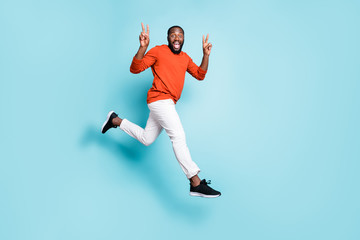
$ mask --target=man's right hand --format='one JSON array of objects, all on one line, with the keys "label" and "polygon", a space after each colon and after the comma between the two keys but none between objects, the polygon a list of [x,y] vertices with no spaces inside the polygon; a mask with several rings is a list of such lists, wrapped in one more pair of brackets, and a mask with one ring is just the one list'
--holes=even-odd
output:
[{"label": "man's right hand", "polygon": [[141,23],[142,27],[142,32],[140,34],[139,39],[140,43],[140,47],[147,48],[149,44],[150,41],[149,36],[149,27],[150,26],[146,25],[147,29],[145,33],[145,28],[143,23]]}]

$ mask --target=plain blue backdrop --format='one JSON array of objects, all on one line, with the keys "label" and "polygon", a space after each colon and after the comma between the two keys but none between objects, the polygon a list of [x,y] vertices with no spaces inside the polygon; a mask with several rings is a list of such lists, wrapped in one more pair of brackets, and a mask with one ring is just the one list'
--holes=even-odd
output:
[{"label": "plain blue backdrop", "polygon": [[[201,1],[83,1],[20,1],[0,0],[0,77],[1,131],[0,172],[0,240],[93,239],[270,239],[279,240],[360,239],[360,195],[359,191],[360,151],[360,66],[359,1]],[[100,129],[108,111],[112,110],[144,127],[149,113],[146,103],[146,94],[152,83],[152,75],[149,69],[137,76],[129,72],[130,63],[139,46],[138,36],[141,30],[141,21],[150,26],[150,47],[166,43],[166,32],[171,25],[181,25],[185,31],[185,51],[200,65],[202,55],[201,36],[208,33],[213,46],[206,81],[199,82],[187,74],[185,87],[177,108],[185,129],[192,157],[202,170],[200,177],[212,179],[213,187],[222,191],[223,195],[216,199],[193,198],[188,195],[189,185],[174,156],[168,136],[164,132],[152,146],[145,147],[117,128],[102,136]]]}]

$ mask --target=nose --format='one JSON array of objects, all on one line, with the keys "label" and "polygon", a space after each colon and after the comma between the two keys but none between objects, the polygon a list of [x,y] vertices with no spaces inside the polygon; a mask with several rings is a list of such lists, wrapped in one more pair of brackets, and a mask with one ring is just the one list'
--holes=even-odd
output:
[{"label": "nose", "polygon": [[175,40],[179,40],[179,36],[177,35],[175,35]]}]

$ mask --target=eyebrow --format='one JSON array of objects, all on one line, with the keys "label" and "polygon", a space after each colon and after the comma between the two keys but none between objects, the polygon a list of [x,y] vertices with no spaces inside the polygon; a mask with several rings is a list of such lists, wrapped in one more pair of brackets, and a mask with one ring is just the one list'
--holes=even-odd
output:
[{"label": "eyebrow", "polygon": [[[175,32],[170,32],[170,34],[168,35],[177,34]],[[178,33],[182,35],[183,35],[183,32]]]}]

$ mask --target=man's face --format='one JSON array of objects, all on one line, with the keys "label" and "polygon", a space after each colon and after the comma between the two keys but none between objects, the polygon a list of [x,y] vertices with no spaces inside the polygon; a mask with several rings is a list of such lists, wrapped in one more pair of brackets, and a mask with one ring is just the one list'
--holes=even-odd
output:
[{"label": "man's face", "polygon": [[182,30],[182,29],[175,27],[170,30],[168,37],[168,45],[172,52],[176,54],[179,54],[181,51],[184,41],[184,34]]}]

